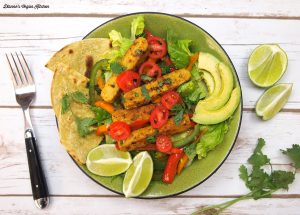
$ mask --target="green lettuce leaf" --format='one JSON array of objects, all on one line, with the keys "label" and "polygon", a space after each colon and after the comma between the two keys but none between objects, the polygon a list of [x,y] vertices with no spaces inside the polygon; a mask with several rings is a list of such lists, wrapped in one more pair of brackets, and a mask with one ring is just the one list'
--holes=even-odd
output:
[{"label": "green lettuce leaf", "polygon": [[207,131],[201,139],[200,142],[197,143],[196,148],[196,152],[198,156],[198,159],[201,159],[207,156],[207,153],[212,150],[223,141],[224,137],[228,130],[228,122],[226,121],[223,122],[218,124],[212,125],[207,125],[201,126],[201,130],[203,130],[205,128],[209,129]]},{"label": "green lettuce leaf", "polygon": [[192,54],[189,49],[189,46],[191,42],[191,40],[180,40],[176,39],[176,37],[173,31],[172,30],[168,30],[167,33],[167,38],[168,52],[172,61],[178,70],[187,66],[189,62],[190,56]]},{"label": "green lettuce leaf", "polygon": [[198,67],[194,66],[191,72],[192,76],[191,80],[188,82],[183,84],[179,87],[177,91],[179,92],[184,101],[187,105],[195,105],[199,102],[198,101],[206,97],[208,93],[208,91],[206,85],[201,79],[201,72],[196,68]]},{"label": "green lettuce leaf", "polygon": [[108,58],[113,60],[111,61],[113,61],[120,57],[124,56],[126,52],[133,43],[133,41],[129,39],[122,37],[121,33],[116,31],[117,30],[111,30],[113,31],[109,32],[109,37],[112,42],[112,46],[117,49],[112,52]]},{"label": "green lettuce leaf", "polygon": [[133,20],[131,24],[131,40],[135,40],[136,36],[141,35],[143,33],[145,25],[144,22],[144,17],[140,15],[141,16],[138,16],[134,19]]}]

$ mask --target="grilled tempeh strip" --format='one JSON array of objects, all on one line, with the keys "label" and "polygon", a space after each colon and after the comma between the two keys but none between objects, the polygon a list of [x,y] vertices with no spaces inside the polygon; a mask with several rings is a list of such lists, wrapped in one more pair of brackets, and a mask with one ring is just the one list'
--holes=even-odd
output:
[{"label": "grilled tempeh strip", "polygon": [[185,114],[180,124],[176,125],[174,121],[174,118],[170,118],[164,126],[157,130],[149,126],[133,131],[127,139],[121,144],[120,145],[120,150],[127,151],[133,150],[139,147],[145,146],[146,138],[155,135],[158,131],[158,134],[162,134],[171,135],[182,132],[188,130],[191,126],[191,122],[189,117],[188,114]]},{"label": "grilled tempeh strip", "polygon": [[139,64],[145,60],[148,54],[148,43],[146,39],[142,37],[138,37],[140,38],[137,38],[127,51],[122,59],[121,63],[127,70],[136,68]]},{"label": "grilled tempeh strip", "polygon": [[[122,65],[128,69],[132,69],[139,65],[142,61],[144,61],[147,56],[148,52],[148,43],[146,39],[139,36],[130,47],[124,56],[121,62]],[[119,90],[119,88],[116,82],[117,76],[118,75],[113,74],[107,82],[101,92],[101,97],[102,97],[104,101],[111,103],[113,102],[118,94]]]},{"label": "grilled tempeh strip", "polygon": [[172,72],[163,76],[159,79],[151,82],[140,87],[134,89],[124,94],[124,107],[127,109],[131,109],[148,103],[153,99],[157,98],[158,97],[162,94],[168,91],[172,90],[176,88],[190,79],[191,75],[189,71],[185,69],[181,69]]},{"label": "grilled tempeh strip", "polygon": [[137,120],[148,120],[150,117],[152,111],[155,107],[157,105],[153,104],[149,104],[138,108],[129,110],[123,109],[115,111],[112,115],[112,118],[113,122],[118,121],[122,121],[128,123],[126,124],[130,124],[136,121]]}]

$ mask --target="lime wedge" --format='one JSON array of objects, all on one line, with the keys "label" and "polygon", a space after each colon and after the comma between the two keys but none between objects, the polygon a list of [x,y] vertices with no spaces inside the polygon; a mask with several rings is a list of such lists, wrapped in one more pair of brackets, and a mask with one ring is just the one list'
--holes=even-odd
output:
[{"label": "lime wedge", "polygon": [[256,113],[257,115],[262,117],[263,120],[268,120],[272,118],[274,116],[280,111],[287,101],[291,93],[292,89],[292,84],[278,84],[274,86],[265,91],[261,97],[259,99],[256,105]]},{"label": "lime wedge", "polygon": [[256,85],[260,87],[268,87],[274,85],[282,76],[286,70],[288,60],[287,55],[284,50],[280,48],[278,44],[268,44],[264,45],[261,45],[254,49],[250,56],[248,64],[248,74],[252,82]]},{"label": "lime wedge", "polygon": [[147,153],[149,152],[143,151],[145,152],[141,152],[134,157],[132,165],[129,168],[125,175],[123,183],[123,193],[124,193],[126,197],[133,197],[138,196],[145,191],[149,184],[151,180],[153,173],[153,162],[151,156]]},{"label": "lime wedge", "polygon": [[87,160],[86,165],[89,171],[97,175],[104,176],[112,176],[120,174],[124,172],[128,169],[132,162],[131,156],[129,152],[125,152],[117,150],[115,146],[115,144],[104,144],[106,145],[101,145],[97,147],[90,151],[87,157]]}]

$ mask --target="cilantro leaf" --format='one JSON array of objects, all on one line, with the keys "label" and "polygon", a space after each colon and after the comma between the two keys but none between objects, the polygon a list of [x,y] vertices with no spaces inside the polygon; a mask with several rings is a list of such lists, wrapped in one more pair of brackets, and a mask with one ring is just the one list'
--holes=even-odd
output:
[{"label": "cilantro leaf", "polygon": [[71,96],[73,100],[80,103],[84,103],[84,104],[88,102],[88,98],[81,92],[80,91],[76,91],[72,93]]},{"label": "cilantro leaf", "polygon": [[148,81],[149,81],[149,82],[153,80],[153,78],[147,75],[143,74],[141,76],[141,80],[145,82]]},{"label": "cilantro leaf", "polygon": [[98,125],[105,124],[106,121],[111,119],[111,114],[105,110],[99,107],[96,107],[92,106],[91,109],[95,114],[95,120],[97,121]]},{"label": "cilantro leaf", "polygon": [[112,62],[110,65],[110,68],[113,73],[118,75],[119,74],[127,68],[123,67],[120,63],[116,62]]},{"label": "cilantro leaf", "polygon": [[144,85],[141,87],[141,89],[142,93],[146,100],[149,101],[151,100],[151,98],[148,91]]},{"label": "cilantro leaf", "polygon": [[245,182],[249,181],[248,180],[248,171],[245,165],[241,165],[239,169],[240,174],[239,175],[240,178]]},{"label": "cilantro leaf", "polygon": [[171,69],[171,66],[167,65],[168,64],[164,61],[160,61],[158,64],[159,67],[161,68],[162,74],[163,75],[170,73]]},{"label": "cilantro leaf", "polygon": [[296,169],[300,168],[300,145],[296,144],[293,144],[292,148],[288,148],[285,150],[281,150],[283,154],[287,155],[294,163]]},{"label": "cilantro leaf", "polygon": [[266,164],[270,164],[270,160],[267,156],[262,153],[262,148],[264,147],[265,143],[264,139],[260,138],[259,137],[257,145],[253,153],[249,159],[248,158],[248,162],[254,166],[259,167],[260,167]]},{"label": "cilantro leaf", "polygon": [[293,182],[295,178],[295,174],[292,172],[285,171],[279,170],[275,170],[277,171],[273,171],[271,175],[272,184],[275,185],[274,189],[288,189],[288,185],[292,183]]},{"label": "cilantro leaf", "polygon": [[63,96],[61,100],[61,114],[63,114],[69,110],[70,106],[70,96],[66,94],[66,95]]},{"label": "cilantro leaf", "polygon": [[171,109],[172,114],[176,115],[174,117],[174,121],[176,125],[179,125],[181,122],[183,118],[183,115],[185,110],[184,106],[180,104],[175,104],[177,105],[174,105]]},{"label": "cilantro leaf", "polygon": [[80,136],[83,137],[84,137],[92,132],[94,130],[89,126],[91,126],[97,123],[97,122],[98,121],[93,118],[84,118],[76,117],[75,122],[76,122],[78,131]]}]

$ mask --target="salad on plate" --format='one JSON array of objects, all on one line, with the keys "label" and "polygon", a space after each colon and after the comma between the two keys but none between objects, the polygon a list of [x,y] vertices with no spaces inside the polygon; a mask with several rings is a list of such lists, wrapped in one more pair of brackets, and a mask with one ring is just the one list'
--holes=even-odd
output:
[{"label": "salad on plate", "polygon": [[194,41],[187,39],[179,39],[174,31],[165,27],[166,38],[160,37],[147,30],[144,18],[141,14],[133,19],[131,25],[131,38],[126,38],[116,29],[110,31],[106,38],[97,38],[85,39],[68,45],[55,54],[46,65],[54,74],[51,89],[51,100],[58,124],[60,140],[70,155],[80,164],[85,164],[89,171],[96,175],[107,177],[113,177],[120,174],[124,174],[123,191],[126,197],[133,197],[142,194],[147,188],[152,180],[158,180],[166,184],[172,184],[185,168],[189,168],[195,159],[203,159],[223,141],[225,135],[229,128],[231,118],[240,103],[241,92],[239,86],[235,86],[235,77],[230,67],[211,54],[200,50],[190,50]]}]

